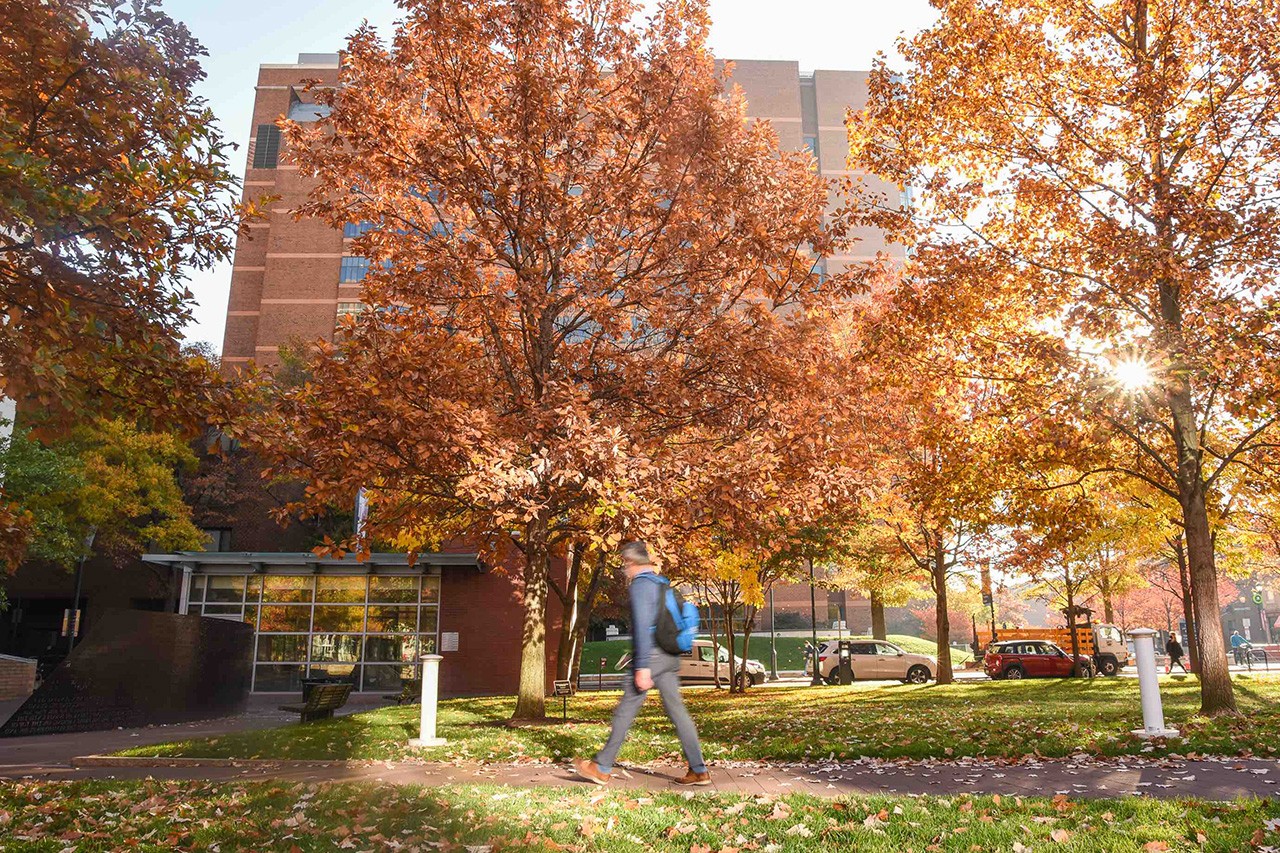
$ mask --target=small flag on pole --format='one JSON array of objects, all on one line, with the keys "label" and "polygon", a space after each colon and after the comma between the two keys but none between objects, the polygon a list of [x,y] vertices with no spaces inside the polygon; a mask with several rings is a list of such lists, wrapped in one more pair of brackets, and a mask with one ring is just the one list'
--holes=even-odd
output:
[{"label": "small flag on pole", "polygon": [[360,487],[357,494],[355,507],[354,532],[358,540],[364,539],[364,535],[368,510],[368,501],[364,487]]}]

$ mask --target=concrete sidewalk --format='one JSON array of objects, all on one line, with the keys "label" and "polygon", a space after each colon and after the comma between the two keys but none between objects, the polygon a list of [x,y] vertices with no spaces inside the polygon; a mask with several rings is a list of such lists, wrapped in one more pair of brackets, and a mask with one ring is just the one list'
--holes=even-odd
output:
[{"label": "concrete sidewalk", "polygon": [[[927,762],[865,762],[818,764],[721,763],[712,765],[713,786],[706,790],[754,795],[801,793],[827,797],[884,794],[950,796],[960,794],[1051,797],[1061,794],[1074,798],[1109,798],[1139,796],[1226,801],[1241,797],[1273,797],[1280,782],[1280,761],[1232,760],[1161,761],[1068,759],[1011,764],[985,761]],[[236,781],[275,780],[302,783],[363,782],[404,785],[502,784],[520,787],[595,788],[575,778],[567,767],[543,764],[511,765],[457,765],[440,763],[237,761],[204,762],[195,760],[84,758],[61,765],[0,767],[0,779],[145,779]],[[629,790],[681,790],[672,781],[684,772],[683,767],[657,765],[624,769],[608,787]]]}]

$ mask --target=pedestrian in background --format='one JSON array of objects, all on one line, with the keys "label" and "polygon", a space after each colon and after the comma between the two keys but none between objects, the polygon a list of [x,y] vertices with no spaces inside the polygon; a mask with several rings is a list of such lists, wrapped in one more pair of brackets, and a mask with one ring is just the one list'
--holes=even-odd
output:
[{"label": "pedestrian in background", "polygon": [[1166,653],[1169,659],[1167,665],[1166,672],[1171,673],[1172,669],[1175,664],[1179,666],[1187,673],[1188,671],[1182,660],[1184,651],[1176,635],[1171,635],[1166,647]]}]

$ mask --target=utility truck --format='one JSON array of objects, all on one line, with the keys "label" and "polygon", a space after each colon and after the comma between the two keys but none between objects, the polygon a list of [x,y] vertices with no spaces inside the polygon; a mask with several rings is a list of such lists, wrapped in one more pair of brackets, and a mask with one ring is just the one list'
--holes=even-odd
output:
[{"label": "utility truck", "polygon": [[[1129,663],[1130,655],[1125,643],[1122,631],[1116,626],[1108,624],[1076,625],[1078,653],[1092,659],[1099,674],[1113,676]],[[1043,628],[1019,626],[1015,627],[997,627],[994,638],[990,629],[982,628],[978,630],[978,643],[982,650],[995,641],[1020,640],[1045,640],[1055,643],[1070,655],[1072,648],[1070,631],[1066,628]]]}]

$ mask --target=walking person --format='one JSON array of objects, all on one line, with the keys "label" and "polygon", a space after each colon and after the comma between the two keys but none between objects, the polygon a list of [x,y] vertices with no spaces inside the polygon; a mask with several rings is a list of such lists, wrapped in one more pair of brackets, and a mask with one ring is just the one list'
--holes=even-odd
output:
[{"label": "walking person", "polygon": [[658,573],[643,542],[630,542],[621,549],[623,568],[628,580],[633,644],[631,678],[626,680],[623,696],[613,714],[611,733],[605,745],[592,760],[575,759],[573,763],[577,776],[602,786],[609,782],[616,758],[650,689],[657,686],[667,716],[674,725],[689,767],[688,771],[676,784],[703,786],[711,784],[711,777],[703,758],[696,729],[681,697],[679,677],[680,659],[659,647],[655,641],[659,610],[663,606],[668,584]]},{"label": "walking person", "polygon": [[1181,667],[1185,673],[1190,673],[1182,660],[1184,651],[1176,635],[1171,635],[1166,647],[1166,653],[1169,659],[1167,666],[1166,672],[1171,673],[1172,669],[1175,664]]}]

